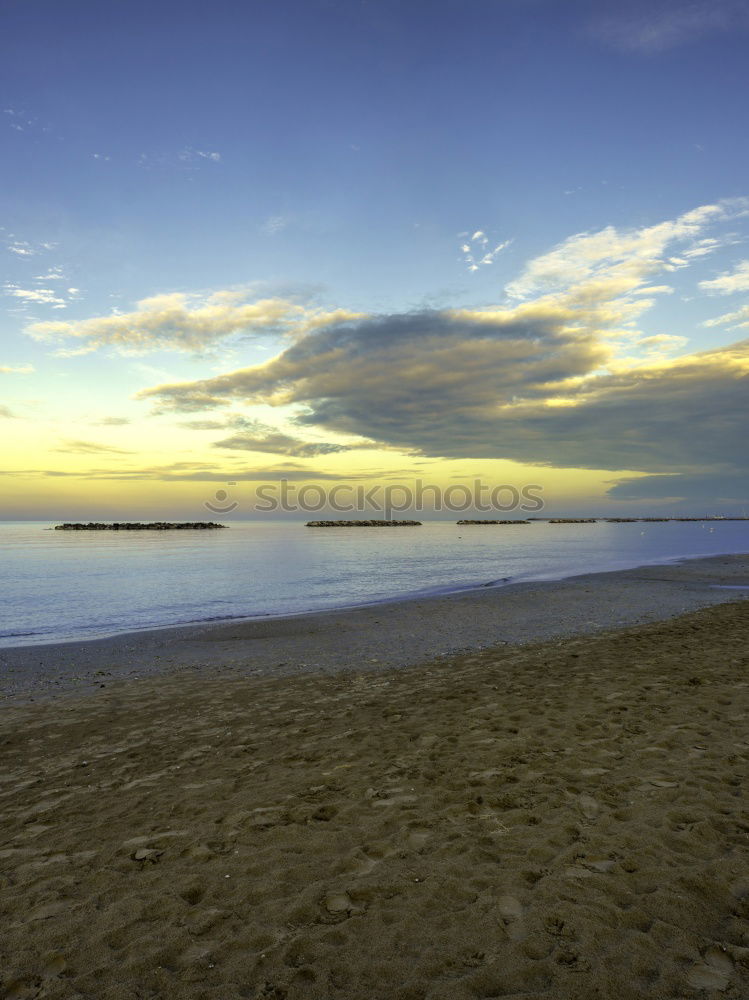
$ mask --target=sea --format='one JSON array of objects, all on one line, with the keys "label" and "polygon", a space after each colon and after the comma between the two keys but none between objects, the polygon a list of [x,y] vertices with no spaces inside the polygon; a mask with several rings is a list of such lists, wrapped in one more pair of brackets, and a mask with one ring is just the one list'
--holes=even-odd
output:
[{"label": "sea", "polygon": [[0,647],[85,639],[182,624],[288,615],[525,581],[559,579],[582,574],[672,562],[688,558],[749,551],[749,521],[710,520],[694,522],[552,524],[542,519],[522,526],[464,526],[451,522],[426,522],[420,527],[378,528],[310,528],[299,522],[230,521],[224,530],[105,532],[54,531],[54,522],[0,522]]}]

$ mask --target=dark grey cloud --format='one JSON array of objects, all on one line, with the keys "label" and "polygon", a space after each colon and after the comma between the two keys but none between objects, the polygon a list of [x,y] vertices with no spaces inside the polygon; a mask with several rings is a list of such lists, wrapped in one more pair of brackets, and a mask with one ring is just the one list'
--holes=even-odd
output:
[{"label": "dark grey cloud", "polygon": [[224,420],[192,420],[180,422],[180,426],[195,430],[229,429],[240,432],[213,443],[213,447],[237,451],[251,451],[272,453],[304,458],[308,458],[350,450],[352,446],[327,442],[309,442],[288,434],[261,422],[244,417],[238,414],[228,414]]},{"label": "dark grey cloud", "polygon": [[[300,423],[321,424],[402,446],[404,442],[396,433],[405,418],[407,430],[423,422],[425,429],[435,417],[466,408],[477,412],[520,395],[542,399],[567,379],[582,376],[604,362],[608,353],[592,333],[572,326],[570,310],[541,306],[528,308],[520,318],[517,310],[492,319],[472,313],[424,312],[345,322],[304,337],[268,363],[195,382],[161,386],[140,393],[141,398],[154,398],[163,410],[202,411],[236,400],[247,402],[271,401],[306,404],[312,412]],[[375,433],[366,430],[374,413],[376,409]]]},{"label": "dark grey cloud", "polygon": [[350,450],[347,446],[325,442],[315,443],[306,442],[283,433],[279,432],[258,435],[240,434],[215,442],[214,447],[232,450],[265,452],[290,455],[308,458]]},{"label": "dark grey cloud", "polygon": [[611,499],[640,501],[647,500],[671,500],[679,504],[704,503],[711,506],[716,503],[723,504],[746,502],[749,497],[749,472],[728,472],[718,470],[707,474],[677,474],[665,476],[647,476],[635,479],[631,478],[619,481],[608,490],[607,494]]},{"label": "dark grey cloud", "polygon": [[140,394],[166,409],[200,411],[235,401],[250,403],[277,401],[305,406],[297,422],[330,431],[359,435],[395,448],[415,450],[426,456],[456,458],[506,458],[534,464],[599,469],[631,469],[646,472],[690,472],[708,467],[742,468],[745,454],[745,423],[749,386],[749,341],[652,367],[630,369],[619,374],[595,375],[608,356],[599,337],[573,321],[563,307],[541,302],[518,316],[517,311],[491,319],[472,313],[422,313],[349,322],[308,335],[268,363],[195,382],[155,387]]}]

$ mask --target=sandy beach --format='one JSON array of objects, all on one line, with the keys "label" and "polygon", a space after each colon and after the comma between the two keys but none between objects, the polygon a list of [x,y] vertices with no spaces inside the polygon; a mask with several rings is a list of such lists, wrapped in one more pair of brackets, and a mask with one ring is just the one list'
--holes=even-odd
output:
[{"label": "sandy beach", "polygon": [[0,995],[9,998],[132,998],[444,1000],[503,997],[564,999],[749,997],[749,828],[742,794],[749,756],[747,557],[734,556],[296,618],[145,633],[65,646],[3,650],[5,703],[1,721],[3,838],[0,848]]}]

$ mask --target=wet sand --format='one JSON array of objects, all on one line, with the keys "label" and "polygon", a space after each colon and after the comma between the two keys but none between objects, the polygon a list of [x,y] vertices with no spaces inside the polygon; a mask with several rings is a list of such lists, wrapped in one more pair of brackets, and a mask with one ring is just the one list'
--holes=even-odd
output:
[{"label": "wet sand", "polygon": [[[11,998],[350,1000],[471,1000],[478,997],[620,1000],[749,996],[749,830],[743,794],[749,758],[749,606],[736,590],[709,591],[721,604],[682,614],[680,604],[708,598],[691,565],[609,576],[608,580],[581,581],[544,586],[545,602],[531,613],[517,590],[511,615],[496,591],[468,601],[458,594],[416,630],[436,627],[453,604],[488,628],[487,600],[506,644],[401,669],[340,656],[320,672],[311,653],[286,676],[236,659],[229,669],[218,669],[225,648],[267,648],[274,636],[245,632],[174,637],[187,650],[200,645],[210,670],[168,668],[150,676],[107,678],[105,684],[28,701],[28,690],[7,701],[0,720],[2,840],[0,856],[0,996]],[[283,637],[301,649],[336,648],[335,626],[328,631]],[[737,557],[713,562],[709,577],[736,585],[747,563]],[[353,645],[375,629],[368,610],[357,611],[340,641]],[[612,628],[611,616],[660,614],[671,620]],[[537,642],[539,623],[554,637]],[[620,603],[612,612],[604,603],[618,593]],[[656,592],[664,607],[646,606]]]}]

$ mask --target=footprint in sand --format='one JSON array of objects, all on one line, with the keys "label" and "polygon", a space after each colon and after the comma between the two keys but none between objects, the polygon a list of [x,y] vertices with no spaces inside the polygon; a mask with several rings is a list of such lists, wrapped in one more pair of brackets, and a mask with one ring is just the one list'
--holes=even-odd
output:
[{"label": "footprint in sand", "polygon": [[593,819],[597,817],[600,809],[598,801],[591,796],[586,794],[580,794],[578,801],[579,807],[584,817],[588,819]]},{"label": "footprint in sand", "polygon": [[741,878],[732,883],[730,887],[730,891],[733,897],[740,900],[743,899],[749,895],[749,877],[745,878]]},{"label": "footprint in sand", "polygon": [[598,873],[607,873],[612,871],[615,865],[615,861],[610,859],[587,859],[582,862],[585,867],[586,868]]},{"label": "footprint in sand", "polygon": [[411,830],[408,834],[407,839],[407,846],[413,850],[419,850],[425,846],[431,835],[429,830],[416,828]]},{"label": "footprint in sand", "polygon": [[29,1000],[34,996],[38,995],[37,991],[33,988],[31,984],[20,980],[14,980],[6,985],[5,1000]]},{"label": "footprint in sand", "polygon": [[46,978],[52,978],[61,975],[67,967],[67,962],[64,956],[59,953],[51,953],[46,957],[44,965],[42,969],[42,975]]},{"label": "footprint in sand", "polygon": [[507,934],[511,939],[516,940],[520,939],[523,935],[522,918],[524,910],[522,905],[516,897],[509,895],[502,895],[498,901],[498,910]]},{"label": "footprint in sand", "polygon": [[349,874],[358,875],[367,875],[376,867],[378,860],[369,856],[362,852],[357,852],[352,861],[351,866],[348,870]]},{"label": "footprint in sand", "polygon": [[329,892],[323,899],[323,904],[326,910],[332,914],[337,914],[350,913],[353,908],[353,903],[348,893],[344,892]]},{"label": "footprint in sand", "polygon": [[688,975],[688,981],[691,986],[697,989],[724,991],[728,985],[734,966],[731,956],[717,948],[711,948],[703,955],[703,960],[695,965]]}]

